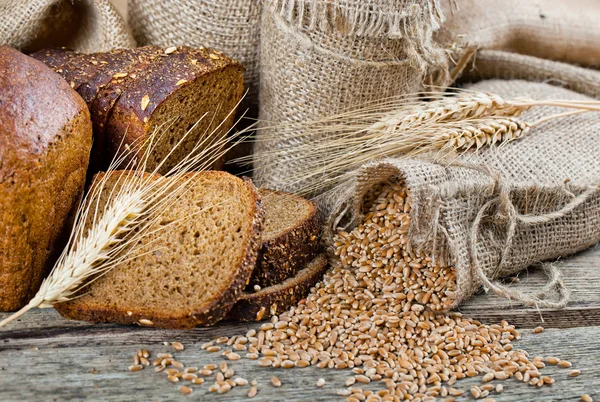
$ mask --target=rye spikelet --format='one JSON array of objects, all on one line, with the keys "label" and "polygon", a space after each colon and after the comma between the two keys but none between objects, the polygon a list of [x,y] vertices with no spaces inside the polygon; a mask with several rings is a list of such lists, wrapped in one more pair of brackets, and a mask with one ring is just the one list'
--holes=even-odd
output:
[{"label": "rye spikelet", "polygon": [[[160,212],[172,205],[189,187],[196,175],[185,175],[190,171],[205,170],[211,166],[227,152],[234,144],[226,145],[228,140],[226,136],[212,135],[221,129],[225,118],[213,132],[205,134],[192,150],[159,180],[150,180],[187,139],[196,126],[189,130],[158,165],[150,175],[142,174],[162,136],[169,132],[169,126],[159,127],[144,144],[135,144],[113,161],[107,172],[97,180],[83,201],[76,214],[74,226],[67,244],[48,277],[43,282],[35,297],[22,309],[0,322],[0,328],[35,307],[51,307],[56,303],[69,300],[84,286],[127,260],[134,254],[140,240],[148,233],[148,229],[160,216]],[[116,170],[137,145],[144,151],[140,159],[131,159],[123,173],[119,177],[120,186],[115,186],[108,196],[107,206],[104,210],[99,209],[101,195],[103,195],[106,182],[111,172]],[[178,222],[174,221],[167,225],[161,226],[161,230]],[[238,133],[238,141],[243,140],[243,133]]]},{"label": "rye spikelet", "polygon": [[[527,135],[531,128],[548,120],[582,112],[600,110],[600,102],[582,102],[562,100],[536,100],[523,98],[505,99],[495,94],[462,90],[455,93],[430,92],[423,95],[413,94],[369,104],[365,107],[311,121],[272,127],[269,135],[281,136],[281,131],[293,131],[295,142],[253,154],[253,161],[262,161],[261,166],[268,171],[286,170],[286,179],[281,190],[293,191],[308,197],[314,197],[342,183],[347,172],[355,170],[365,163],[386,157],[413,156],[432,153],[440,158],[488,146],[501,146]],[[521,115],[525,111],[538,106],[551,106],[568,108],[574,111],[549,116],[536,122],[525,122]],[[258,140],[277,141],[259,132]],[[433,100],[425,101],[423,96]],[[240,162],[248,161],[240,158]]]}]

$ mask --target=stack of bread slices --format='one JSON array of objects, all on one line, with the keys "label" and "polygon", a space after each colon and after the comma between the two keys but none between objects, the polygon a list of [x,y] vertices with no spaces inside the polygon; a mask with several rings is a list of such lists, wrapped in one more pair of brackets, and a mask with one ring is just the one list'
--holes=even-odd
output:
[{"label": "stack of bread slices", "polygon": [[[283,312],[301,300],[322,277],[327,265],[325,254],[320,254],[319,226],[317,210],[313,203],[295,195],[263,189],[256,189],[250,180],[239,178],[224,172],[208,171],[188,174],[195,176],[186,192],[172,205],[161,213],[161,218],[147,231],[152,233],[143,238],[141,247],[137,247],[129,260],[113,269],[84,288],[81,296],[67,302],[56,304],[56,308],[64,317],[95,322],[113,322],[171,328],[192,328],[198,325],[211,325],[225,318],[249,321],[261,320]],[[104,193],[108,194],[123,182],[118,179],[126,171],[114,171],[105,183]],[[161,226],[175,221],[179,222],[157,231]],[[107,201],[101,198],[99,208],[103,209]],[[95,177],[96,183],[103,174]]]}]

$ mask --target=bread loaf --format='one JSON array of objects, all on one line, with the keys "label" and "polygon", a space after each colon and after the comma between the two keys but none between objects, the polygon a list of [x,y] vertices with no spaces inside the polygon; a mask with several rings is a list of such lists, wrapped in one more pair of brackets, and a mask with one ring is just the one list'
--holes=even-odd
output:
[{"label": "bread loaf", "polygon": [[92,142],[92,131],[89,112],[83,100],[61,77],[44,64],[8,47],[0,47],[0,231],[2,238],[0,245],[0,312],[19,309],[36,293],[43,278],[49,271],[67,239],[74,214],[82,195]]},{"label": "bread loaf", "polygon": [[322,278],[327,266],[327,259],[325,253],[319,255],[302,269],[293,277],[287,279],[279,284],[264,288],[256,292],[244,292],[228,314],[228,318],[244,321],[259,321],[267,319],[276,314],[280,314],[296,304],[309,293],[310,288],[314,286]]},{"label": "bread loaf", "polygon": [[313,260],[320,251],[320,228],[317,209],[315,204],[297,195],[261,188],[259,192],[265,209],[265,228],[262,234],[262,244],[258,257],[256,267],[253,272],[249,286],[251,290],[256,284],[262,288],[278,284],[295,275],[297,271]]},{"label": "bread loaf", "polygon": [[141,146],[150,133],[159,127],[166,128],[166,135],[160,136],[154,153],[146,168],[151,172],[188,130],[194,129],[159,172],[164,174],[208,134],[222,139],[233,124],[236,106],[243,94],[243,69],[240,63],[214,50],[203,48],[178,47],[164,48],[150,46],[140,48],[92,54],[66,54],[64,49],[39,51],[32,55],[46,63],[63,76],[85,99],[91,112],[94,128],[95,147],[93,164],[99,170],[105,169],[121,147],[129,146],[143,153]]},{"label": "bread loaf", "polygon": [[[147,228],[150,233],[143,238],[141,248],[129,252],[132,258],[96,280],[82,290],[83,295],[70,301],[56,304],[55,308],[65,317],[96,322],[114,322],[170,328],[192,328],[198,325],[211,325],[222,319],[241,295],[256,262],[264,216],[258,193],[250,181],[241,179],[224,172],[211,171],[188,174],[194,176],[186,192],[161,214],[161,219]],[[101,211],[112,189],[119,185],[120,172],[112,172],[101,196],[99,207]],[[173,222],[178,222],[159,231],[156,229]]]}]

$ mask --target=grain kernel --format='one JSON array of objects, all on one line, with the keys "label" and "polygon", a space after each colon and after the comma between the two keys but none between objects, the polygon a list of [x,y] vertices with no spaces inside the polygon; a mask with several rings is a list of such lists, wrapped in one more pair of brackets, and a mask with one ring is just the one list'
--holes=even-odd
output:
[{"label": "grain kernel", "polygon": [[182,394],[187,395],[191,394],[193,390],[190,387],[182,385],[182,386],[179,387],[179,390]]},{"label": "grain kernel", "polygon": [[258,389],[254,386],[252,386],[248,392],[247,396],[250,398],[252,398],[256,396],[257,395]]},{"label": "grain kernel", "polygon": [[139,371],[143,369],[143,366],[140,364],[133,364],[135,365],[130,365],[128,368],[128,370],[132,372]]},{"label": "grain kernel", "polygon": [[540,326],[539,326],[535,328],[534,328],[532,332],[535,334],[538,334],[544,332],[544,328]]}]

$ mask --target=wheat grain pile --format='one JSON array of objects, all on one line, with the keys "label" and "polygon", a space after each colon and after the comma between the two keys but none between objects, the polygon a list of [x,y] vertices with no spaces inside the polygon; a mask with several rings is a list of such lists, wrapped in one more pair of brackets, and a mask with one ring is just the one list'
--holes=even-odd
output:
[{"label": "wheat grain pile", "polygon": [[[302,368],[313,365],[323,369],[350,369],[348,379],[337,393],[350,401],[431,401],[441,397],[450,402],[460,395],[469,394],[475,398],[487,398],[504,391],[504,385],[492,381],[513,378],[538,387],[553,384],[554,379],[541,373],[540,369],[549,364],[571,367],[571,363],[550,356],[530,358],[526,351],[515,349],[511,342],[520,338],[519,332],[505,321],[492,325],[486,325],[456,313],[441,312],[451,304],[456,284],[453,268],[434,264],[430,257],[407,250],[407,233],[410,222],[410,196],[401,182],[389,181],[372,188],[365,198],[365,219],[351,233],[339,232],[335,239],[335,254],[339,256],[339,264],[328,271],[323,279],[300,304],[243,336],[222,337],[201,346],[206,352],[219,353],[233,361],[243,358],[254,360],[262,367],[283,368]],[[248,383],[243,379],[233,379],[232,367],[223,367],[210,384],[209,391],[223,393]],[[156,359],[157,371],[166,371],[171,381],[189,378],[195,381],[197,376],[191,376],[178,361]],[[482,384],[465,389],[460,386],[460,378],[481,376]],[[365,388],[365,384],[380,381],[381,388],[377,393]],[[208,382],[213,372],[209,370],[201,374],[205,378],[192,384]],[[256,395],[258,385],[254,384],[247,396]],[[180,392],[190,392],[187,386]]]}]

